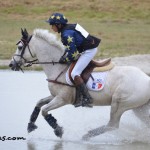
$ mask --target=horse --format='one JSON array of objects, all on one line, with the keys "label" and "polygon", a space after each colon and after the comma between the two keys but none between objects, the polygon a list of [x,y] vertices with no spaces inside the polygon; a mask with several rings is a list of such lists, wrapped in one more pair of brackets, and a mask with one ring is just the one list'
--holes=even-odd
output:
[{"label": "horse", "polygon": [[[41,110],[43,116],[47,122],[46,116],[49,116],[50,121],[49,124],[54,130],[55,135],[61,138],[64,132],[63,127],[60,127],[58,123],[56,118],[50,114],[50,111],[61,107],[69,104],[73,104],[75,100],[76,91],[74,86],[68,86],[66,79],[66,75],[68,64],[60,64],[59,61],[60,57],[64,54],[65,48],[62,44],[57,38],[55,34],[51,33],[47,30],[41,29],[35,29],[32,35],[29,35],[26,29],[21,31],[22,37],[17,44],[17,48],[15,53],[9,65],[11,69],[17,71],[22,70],[22,66],[30,65],[34,64],[39,63],[43,69],[46,75],[47,79],[58,82],[48,82],[48,87],[51,95],[38,101],[31,115],[29,124],[28,125],[28,132],[34,131],[37,127],[35,122]],[[129,110],[133,110],[134,114],[148,127],[150,127],[150,77],[138,68],[131,66],[117,66],[115,65],[112,69],[108,71],[105,83],[105,85],[102,90],[96,92],[89,89],[90,94],[93,99],[93,106],[111,106],[110,118],[107,124],[88,131],[83,137],[84,140],[87,140],[91,138],[119,128],[120,120],[123,113]]]}]

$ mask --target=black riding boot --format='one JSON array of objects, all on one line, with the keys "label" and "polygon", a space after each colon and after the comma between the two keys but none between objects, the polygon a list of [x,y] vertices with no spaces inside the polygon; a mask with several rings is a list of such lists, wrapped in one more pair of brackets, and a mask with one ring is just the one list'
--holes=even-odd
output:
[{"label": "black riding boot", "polygon": [[74,81],[76,86],[78,89],[80,93],[79,93],[81,100],[80,102],[75,104],[75,107],[80,107],[78,106],[87,107],[92,107],[92,103],[93,101],[91,97],[85,84],[83,81],[83,79],[79,76],[75,76],[75,77]]},{"label": "black riding boot", "polygon": [[61,127],[57,124],[57,120],[50,114],[49,114],[44,117],[45,119],[48,123],[54,130],[54,132],[56,136],[61,138],[63,134],[63,128]]},{"label": "black riding boot", "polygon": [[39,114],[40,110],[40,108],[39,107],[35,107],[31,115],[30,120],[28,124],[27,131],[28,129],[28,133],[29,133],[35,130],[36,128],[37,130],[37,126],[34,124]]},{"label": "black riding boot", "polygon": [[79,87],[76,87],[76,89],[75,102],[73,104],[76,108],[76,105],[80,103],[82,99],[82,97],[83,97]]}]

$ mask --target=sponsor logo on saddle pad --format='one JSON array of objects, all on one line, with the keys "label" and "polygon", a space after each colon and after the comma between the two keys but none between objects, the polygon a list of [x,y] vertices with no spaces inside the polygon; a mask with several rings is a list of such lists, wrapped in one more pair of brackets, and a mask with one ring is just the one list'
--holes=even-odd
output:
[{"label": "sponsor logo on saddle pad", "polygon": [[108,72],[94,72],[92,73],[93,79],[91,78],[88,80],[87,84],[86,84],[89,90],[95,91],[99,91],[103,89],[105,84],[107,73]]},{"label": "sponsor logo on saddle pad", "polygon": [[92,87],[94,89],[100,89],[101,88],[103,84],[98,82],[93,82]]}]

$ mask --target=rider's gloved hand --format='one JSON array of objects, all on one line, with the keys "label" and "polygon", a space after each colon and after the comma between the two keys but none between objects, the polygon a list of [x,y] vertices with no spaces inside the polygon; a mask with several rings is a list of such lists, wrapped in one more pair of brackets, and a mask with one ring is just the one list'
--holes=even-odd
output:
[{"label": "rider's gloved hand", "polygon": [[59,63],[63,64],[67,63],[65,59],[66,58],[62,56],[59,61]]}]

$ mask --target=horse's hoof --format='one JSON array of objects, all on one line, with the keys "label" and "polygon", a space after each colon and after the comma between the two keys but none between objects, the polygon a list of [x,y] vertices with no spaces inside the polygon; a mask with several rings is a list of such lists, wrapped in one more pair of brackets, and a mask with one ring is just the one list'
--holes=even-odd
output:
[{"label": "horse's hoof", "polygon": [[84,104],[83,107],[93,108],[93,105],[91,104]]},{"label": "horse's hoof", "polygon": [[63,132],[63,128],[58,125],[57,125],[56,129],[54,131],[55,135],[58,137],[62,138]]},{"label": "horse's hoof", "polygon": [[38,128],[35,124],[31,122],[32,123],[28,123],[28,129],[27,127],[28,133],[29,133],[33,131]]},{"label": "horse's hoof", "polygon": [[91,131],[87,131],[89,132],[83,136],[82,139],[82,140],[87,141],[92,137],[94,137],[94,134],[92,129]]},{"label": "horse's hoof", "polygon": [[87,134],[83,136],[82,139],[84,141],[88,141],[90,138],[91,137]]},{"label": "horse's hoof", "polygon": [[74,104],[74,107],[78,107],[82,106],[82,102],[81,105],[79,102],[78,104]]}]

